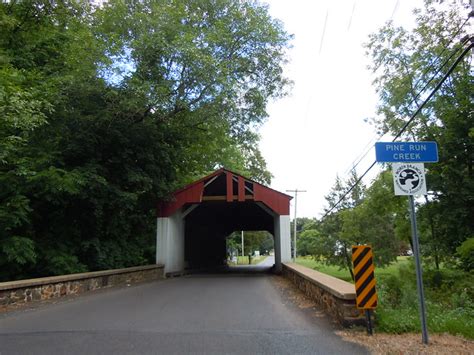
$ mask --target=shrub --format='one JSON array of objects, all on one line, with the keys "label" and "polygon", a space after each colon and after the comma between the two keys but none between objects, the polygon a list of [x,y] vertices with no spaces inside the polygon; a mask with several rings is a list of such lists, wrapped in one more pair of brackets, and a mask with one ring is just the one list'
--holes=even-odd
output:
[{"label": "shrub", "polygon": [[474,238],[470,238],[466,240],[456,249],[456,250],[461,262],[461,268],[467,271],[469,271],[474,270]]},{"label": "shrub", "polygon": [[400,306],[401,301],[402,297],[402,290],[403,284],[400,278],[394,275],[387,276],[388,277],[381,279],[377,287],[379,291],[379,295],[382,301],[388,305],[394,308]]}]

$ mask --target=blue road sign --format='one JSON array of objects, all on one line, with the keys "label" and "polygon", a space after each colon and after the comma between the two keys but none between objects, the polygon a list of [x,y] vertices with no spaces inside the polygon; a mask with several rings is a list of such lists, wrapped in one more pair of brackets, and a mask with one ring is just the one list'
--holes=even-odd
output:
[{"label": "blue road sign", "polygon": [[390,162],[421,163],[438,162],[438,157],[437,142],[378,142],[375,144],[376,154],[376,162]]}]

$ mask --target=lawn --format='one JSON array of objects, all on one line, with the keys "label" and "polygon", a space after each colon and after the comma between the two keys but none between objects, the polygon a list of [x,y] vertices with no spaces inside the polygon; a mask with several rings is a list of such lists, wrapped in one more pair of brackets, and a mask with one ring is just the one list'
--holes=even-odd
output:
[{"label": "lawn", "polygon": [[[317,261],[310,257],[297,257],[296,263],[304,266],[335,277],[349,282],[353,282],[352,281],[349,271],[346,269],[341,269],[336,266],[325,265],[323,262]],[[401,265],[405,265],[409,263],[409,257],[405,256],[401,256],[397,258],[397,262],[393,263],[385,268],[375,268],[375,273],[376,277],[392,275],[398,275],[398,271]]]},{"label": "lawn", "polygon": [[297,257],[296,263],[301,265],[318,271],[335,277],[341,279],[351,282],[351,277],[349,271],[346,269],[340,269],[336,266],[329,266],[324,264],[309,257]]},{"label": "lawn", "polygon": [[[234,263],[229,260],[228,261],[228,265],[232,266],[241,265],[249,265],[249,260],[248,256],[238,256],[237,259],[237,263]],[[267,256],[263,256],[255,257],[256,256],[252,257],[252,263],[250,264],[254,265],[260,262],[261,262],[267,258]]]},{"label": "lawn", "polygon": [[[455,335],[461,335],[470,339],[474,339],[474,304],[473,297],[474,274],[444,267],[439,270],[433,270],[427,267],[423,271],[428,327],[430,332],[441,333],[446,332]],[[375,313],[377,329],[382,332],[394,333],[419,332],[420,330],[415,272],[411,257],[402,256],[397,258],[397,261],[384,268],[375,268],[375,273],[377,280],[377,290],[379,301],[379,305]],[[349,272],[345,269],[326,265],[309,257],[299,257],[296,263],[347,281],[352,282]]]}]

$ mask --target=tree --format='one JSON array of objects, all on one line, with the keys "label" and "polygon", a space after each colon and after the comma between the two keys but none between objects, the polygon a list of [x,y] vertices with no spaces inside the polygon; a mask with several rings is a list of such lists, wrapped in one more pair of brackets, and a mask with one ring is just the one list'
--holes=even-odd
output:
[{"label": "tree", "polygon": [[[387,170],[379,174],[367,189],[364,185],[356,186],[347,197],[317,224],[313,230],[304,231],[301,236],[307,239],[314,238],[309,244],[313,255],[318,259],[330,265],[337,265],[348,270],[353,278],[351,252],[352,245],[369,244],[373,247],[375,263],[378,267],[385,266],[396,260],[397,256],[406,249],[410,239],[407,218],[407,208],[405,199],[393,195],[393,184],[391,171]],[[347,189],[355,184],[359,177],[353,173],[349,180],[343,184],[338,178],[333,188],[327,198],[330,204],[341,199]]]},{"label": "tree", "polygon": [[147,118],[161,122],[174,122],[188,137],[182,141],[186,159],[181,169],[192,172],[197,175],[213,170],[216,164],[223,165],[220,157],[227,156],[224,147],[233,146],[242,151],[245,160],[251,162],[247,168],[257,163],[256,178],[265,167],[255,146],[256,136],[252,129],[262,123],[267,115],[265,109],[268,98],[283,96],[288,82],[283,76],[281,66],[285,61],[284,52],[290,38],[283,30],[280,23],[270,18],[265,7],[255,2],[244,2],[228,0],[218,2],[174,0],[175,1],[107,2],[99,15],[101,32],[110,52],[114,54],[116,62],[131,61],[133,69],[125,75],[120,83],[128,92],[141,93],[140,102],[127,100],[121,104],[132,108],[136,122]]},{"label": "tree", "polygon": [[[69,5],[34,2],[1,2],[0,7],[0,31],[2,35],[0,39],[0,263],[1,267],[0,278],[15,276],[20,278],[25,276],[25,270],[33,270],[40,255],[31,226],[32,203],[28,188],[29,182],[42,171],[36,164],[48,154],[35,145],[35,136],[40,129],[44,128],[57,103],[62,99],[60,87],[68,81],[67,73],[73,68],[80,69],[72,61],[72,33],[78,28],[72,15],[67,22],[64,13],[73,12],[78,16],[80,9],[73,4]],[[81,42],[83,32],[79,31],[73,35],[77,41]],[[63,31],[68,25],[71,31]]]},{"label": "tree", "polygon": [[366,190],[364,200],[358,205],[350,210],[345,210],[342,216],[342,237],[348,239],[352,239],[355,245],[360,244],[369,244],[373,247],[375,264],[379,267],[385,266],[396,259],[410,242],[409,226],[407,216],[407,206],[406,199],[394,195],[393,190],[393,182],[392,173],[389,169],[380,173]]},{"label": "tree", "polygon": [[[428,236],[421,241],[427,246],[424,250],[434,257],[436,265],[439,265],[441,254],[454,256],[456,248],[465,240],[474,234],[474,178],[473,167],[474,157],[472,93],[473,89],[473,78],[470,61],[472,57],[467,56],[456,68],[434,97],[428,102],[425,109],[412,123],[402,137],[409,140],[426,141],[437,141],[439,149],[439,163],[429,165],[427,177],[429,191],[429,198],[419,207],[421,220],[422,234]],[[377,117],[373,121],[380,131],[396,134],[406,121],[406,117],[411,115],[421,103],[423,97],[437,85],[442,74],[446,72],[460,54],[468,27],[462,26],[468,14],[468,4],[463,5],[456,1],[449,4],[427,0],[423,9],[415,10],[416,26],[410,31],[388,24],[370,37],[367,49],[373,63],[371,67],[376,75],[375,84],[380,97]],[[418,95],[426,84],[427,89],[424,94]],[[446,61],[447,65],[441,66]]]},{"label": "tree", "polygon": [[[356,243],[355,236],[348,233],[343,233],[343,223],[345,218],[347,221],[347,214],[351,213],[355,208],[362,203],[365,192],[365,187],[362,183],[356,184],[359,179],[355,171],[352,171],[349,179],[344,182],[337,177],[334,185],[330,192],[326,197],[328,204],[325,217],[321,219],[319,227],[319,234],[315,234],[318,238],[313,249],[315,257],[322,260],[326,263],[332,265],[337,265],[348,270],[353,278],[352,263],[350,254],[352,245]],[[350,193],[345,194],[352,186],[353,188]]]},{"label": "tree", "polygon": [[225,1],[110,1],[94,7],[87,2],[48,2],[38,1],[0,3],[0,23],[2,35],[0,39],[0,109],[2,124],[0,128],[0,228],[0,279],[8,279],[131,266],[153,262],[155,203],[177,187],[222,165],[236,168],[260,181],[269,182],[270,176],[258,148],[258,126],[266,118],[265,107],[269,99],[283,95],[288,84],[282,73],[285,49],[290,38],[279,23],[268,16],[267,8],[255,2]]}]

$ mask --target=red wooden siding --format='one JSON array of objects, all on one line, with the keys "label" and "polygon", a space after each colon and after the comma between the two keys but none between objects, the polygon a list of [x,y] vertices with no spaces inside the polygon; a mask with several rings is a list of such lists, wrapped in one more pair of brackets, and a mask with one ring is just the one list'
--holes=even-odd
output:
[{"label": "red wooden siding", "polygon": [[238,176],[238,201],[241,202],[245,201],[245,181],[243,177],[242,176]]},{"label": "red wooden siding", "polygon": [[172,215],[186,204],[201,203],[203,198],[204,184],[213,177],[223,174],[226,176],[226,191],[225,201],[233,204],[234,200],[233,176],[237,177],[238,192],[236,190],[238,203],[246,201],[245,183],[251,182],[253,186],[253,201],[258,202],[262,202],[278,215],[289,215],[290,208],[289,203],[292,197],[247,179],[240,175],[224,169],[220,169],[215,172],[173,193],[172,201],[162,201],[158,203],[157,213],[158,217],[168,217]]},{"label": "red wooden siding", "polygon": [[204,182],[202,181],[190,186],[187,189],[179,191],[175,193],[173,201],[164,201],[159,203],[158,208],[158,217],[168,217],[172,215],[179,209],[187,203],[198,203],[202,202],[202,196],[204,188]]},{"label": "red wooden siding", "polygon": [[232,202],[233,200],[233,184],[232,173],[227,171],[225,172],[226,176],[226,201],[228,202]]},{"label": "red wooden siding", "polygon": [[290,209],[289,201],[291,200],[291,197],[274,190],[268,188],[260,184],[254,183],[254,193],[255,201],[258,201],[262,202],[279,215],[289,215]]}]

